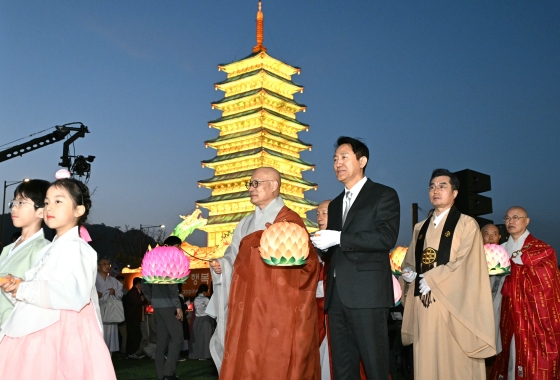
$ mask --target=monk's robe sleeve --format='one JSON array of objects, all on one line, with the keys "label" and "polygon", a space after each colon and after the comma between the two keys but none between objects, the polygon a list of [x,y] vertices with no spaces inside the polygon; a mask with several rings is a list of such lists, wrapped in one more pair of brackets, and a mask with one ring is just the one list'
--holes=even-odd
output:
[{"label": "monk's robe sleeve", "polygon": [[445,265],[439,266],[425,273],[425,278],[432,291],[435,300],[445,307],[448,313],[444,318],[450,331],[466,355],[475,358],[484,358],[495,355],[496,351],[494,318],[490,285],[482,238],[476,222],[472,218],[462,215],[454,235],[451,257],[450,261]]},{"label": "monk's robe sleeve", "polygon": [[[414,302],[414,291],[415,283],[418,279],[418,277],[413,281],[405,285],[403,293],[403,302],[404,309],[402,326],[401,331],[401,339],[404,346],[413,344],[415,331],[416,327],[415,322],[417,317],[416,314],[416,310]],[[409,267],[416,271],[415,264],[415,253],[417,236],[421,227],[422,223],[418,223],[415,227],[413,232],[413,236],[406,255],[401,267],[403,269]]]}]

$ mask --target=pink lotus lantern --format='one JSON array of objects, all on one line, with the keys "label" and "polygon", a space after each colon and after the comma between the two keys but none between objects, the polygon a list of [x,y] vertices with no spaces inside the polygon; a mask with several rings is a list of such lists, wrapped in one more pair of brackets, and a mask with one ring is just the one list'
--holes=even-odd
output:
[{"label": "pink lotus lantern", "polygon": [[510,274],[510,267],[511,267],[509,255],[505,249],[502,246],[494,244],[485,244],[484,247],[488,269],[490,275],[505,275]]},{"label": "pink lotus lantern", "polygon": [[394,298],[395,306],[398,306],[400,303],[402,295],[402,289],[397,279],[393,274],[392,277],[394,294]]},{"label": "pink lotus lantern", "polygon": [[282,221],[271,225],[264,231],[261,237],[259,251],[261,256],[265,263],[275,266],[293,266],[302,265],[306,263],[309,252],[308,240],[309,238],[307,230],[299,225],[293,223]]},{"label": "pink lotus lantern", "polygon": [[390,261],[391,269],[394,275],[398,276],[402,274],[402,269],[401,267],[409,247],[401,246],[396,246],[390,253]]},{"label": "pink lotus lantern", "polygon": [[156,284],[173,284],[185,282],[189,275],[190,271],[190,260],[179,248],[167,246],[158,246],[146,252],[142,262],[142,276],[147,283]]}]

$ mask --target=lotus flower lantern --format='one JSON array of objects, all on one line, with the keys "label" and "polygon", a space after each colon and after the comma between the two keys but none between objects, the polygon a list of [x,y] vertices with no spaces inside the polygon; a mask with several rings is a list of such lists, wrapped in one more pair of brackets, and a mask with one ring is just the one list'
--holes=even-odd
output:
[{"label": "lotus flower lantern", "polygon": [[393,274],[392,277],[393,286],[394,294],[394,298],[395,306],[397,306],[401,303],[402,293],[402,289],[400,284],[397,279]]},{"label": "lotus flower lantern", "polygon": [[158,246],[146,252],[142,262],[142,276],[147,283],[156,284],[173,284],[185,282],[189,275],[190,271],[190,260],[179,248],[170,246]]},{"label": "lotus flower lantern", "polygon": [[506,250],[502,246],[494,244],[485,244],[484,247],[489,273],[491,275],[505,275],[510,274],[510,267],[511,267],[509,255]]},{"label": "lotus flower lantern", "polygon": [[261,256],[265,263],[275,266],[295,266],[305,264],[309,253],[309,236],[306,229],[294,223],[283,221],[271,225],[264,231],[261,237],[259,251]]},{"label": "lotus flower lantern", "polygon": [[409,247],[401,246],[396,246],[390,253],[390,261],[391,269],[394,275],[398,276],[402,274],[402,269],[401,267]]}]

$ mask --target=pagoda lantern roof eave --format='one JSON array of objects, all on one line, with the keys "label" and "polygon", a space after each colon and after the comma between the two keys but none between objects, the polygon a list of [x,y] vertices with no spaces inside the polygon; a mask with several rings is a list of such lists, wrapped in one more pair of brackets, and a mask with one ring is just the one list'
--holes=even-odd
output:
[{"label": "pagoda lantern roof eave", "polygon": [[288,117],[277,112],[263,107],[257,108],[225,116],[208,122],[209,125],[216,128],[219,127],[219,124],[232,120],[243,118],[261,112],[267,112],[270,116],[279,118],[286,121],[291,122],[298,125],[302,127],[301,130],[309,128],[309,125],[298,120],[297,119]]},{"label": "pagoda lantern roof eave", "polygon": [[259,148],[261,147],[253,149],[217,156],[209,160],[204,160],[200,162],[203,164],[209,164],[218,163],[224,161],[243,159],[245,159],[264,153],[282,159],[287,160],[300,165],[310,168],[314,168],[315,165],[299,158],[294,157],[283,154],[284,153],[277,152],[267,148]]},{"label": "pagoda lantern roof eave", "polygon": [[264,51],[260,51],[258,52],[252,53],[245,57],[239,60],[228,63],[218,64],[218,69],[227,73],[229,73],[232,67],[239,64],[246,63],[242,61],[250,60],[259,56],[259,55],[264,58],[268,58],[275,61],[279,62],[283,66],[289,70],[286,71],[291,71],[293,74],[301,72],[301,68],[294,66],[288,64],[278,59],[273,57]]},{"label": "pagoda lantern roof eave", "polygon": [[[224,182],[230,182],[228,181],[236,182],[243,179],[250,179],[255,169],[250,170],[246,170],[239,172],[232,173],[214,176],[208,179],[198,181],[199,184],[210,184]],[[288,174],[280,173],[282,181],[286,181],[312,188],[318,187],[318,184],[308,181],[303,178],[298,177]]]},{"label": "pagoda lantern roof eave", "polygon": [[[249,191],[243,191],[241,192],[229,193],[227,194],[213,195],[207,198],[201,200],[197,200],[196,203],[200,205],[223,203],[234,201],[238,201],[244,199],[244,198],[249,199]],[[303,198],[281,193],[280,196],[286,201],[301,205],[310,207],[310,209],[317,207],[319,203]]]},{"label": "pagoda lantern roof eave", "polygon": [[282,77],[270,71],[263,68],[259,68],[250,72],[245,73],[232,77],[227,78],[223,81],[216,83],[213,85],[218,86],[231,83],[243,79],[257,75],[262,72],[266,73],[268,75],[285,83],[301,89],[305,87],[292,81]]},{"label": "pagoda lantern roof eave", "polygon": [[300,147],[301,150],[307,150],[313,146],[304,142],[297,138],[294,138],[268,129],[264,127],[258,127],[260,128],[255,128],[245,131],[237,132],[226,135],[216,137],[216,138],[205,141],[205,145],[211,146],[214,145],[220,145],[218,143],[227,143],[253,135],[257,135],[263,133],[270,135],[274,137],[287,140],[292,143]]},{"label": "pagoda lantern roof eave", "polygon": [[306,108],[307,106],[303,104],[299,103],[292,99],[288,98],[268,89],[262,88],[257,89],[248,91],[227,97],[225,97],[217,101],[211,102],[211,105],[214,106],[220,105],[247,97],[248,98],[263,92],[267,95],[277,98],[288,103],[292,104],[301,108]]}]

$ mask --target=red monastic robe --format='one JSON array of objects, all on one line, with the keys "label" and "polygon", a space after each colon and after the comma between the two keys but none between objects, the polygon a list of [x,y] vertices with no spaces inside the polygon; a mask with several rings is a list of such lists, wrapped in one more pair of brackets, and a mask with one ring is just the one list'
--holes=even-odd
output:
[{"label": "red monastic robe", "polygon": [[[317,254],[309,241],[309,256],[306,264],[298,267],[276,267],[265,264],[258,251],[262,230],[249,234],[241,240],[238,255],[234,263],[229,300],[229,310],[226,331],[225,348],[219,380],[320,380],[319,341],[317,318],[316,289],[320,267]],[[301,217],[286,207],[282,207],[274,222],[287,221],[305,227]]]},{"label": "red monastic robe", "polygon": [[511,275],[506,278],[502,291],[503,298],[502,302],[500,326],[503,351],[497,356],[492,376],[493,380],[508,379],[508,362],[510,354],[510,345],[512,337],[515,333],[515,342],[516,358],[515,369],[516,379],[524,379],[547,380],[560,379],[560,277],[555,250],[547,244],[529,235],[525,240],[521,258],[524,265],[518,265],[511,261]]}]

